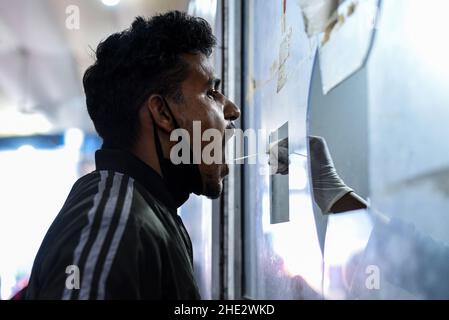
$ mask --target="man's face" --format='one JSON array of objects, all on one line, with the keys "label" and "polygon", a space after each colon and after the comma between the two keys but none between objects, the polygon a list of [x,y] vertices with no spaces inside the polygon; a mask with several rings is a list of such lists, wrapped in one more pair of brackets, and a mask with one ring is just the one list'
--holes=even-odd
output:
[{"label": "man's face", "polygon": [[[173,112],[181,127],[187,130],[190,135],[190,143],[192,144],[195,138],[193,134],[193,121],[199,121],[201,124],[201,138],[205,130],[210,129],[216,129],[221,134],[222,156],[222,161],[219,163],[205,164],[202,158],[199,167],[203,183],[203,194],[208,197],[212,198],[216,198],[221,194],[223,186],[222,182],[224,177],[228,174],[228,167],[224,160],[224,149],[226,140],[230,138],[229,134],[225,135],[225,129],[232,128],[231,121],[236,120],[240,115],[240,109],[219,92],[219,80],[215,77],[213,68],[205,55],[201,54],[185,54],[184,57],[188,64],[189,68],[187,79],[181,83],[181,88],[183,96],[183,101],[178,104],[174,104]],[[209,141],[201,141],[201,150],[211,142]],[[202,155],[194,155],[199,157]]]}]

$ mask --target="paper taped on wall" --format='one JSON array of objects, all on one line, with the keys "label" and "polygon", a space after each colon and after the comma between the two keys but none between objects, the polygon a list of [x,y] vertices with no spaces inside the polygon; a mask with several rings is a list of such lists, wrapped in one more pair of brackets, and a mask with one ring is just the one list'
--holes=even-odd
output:
[{"label": "paper taped on wall", "polygon": [[325,31],[327,27],[330,23],[337,18],[337,9],[339,4],[339,0],[297,0],[303,12],[305,24],[306,31],[309,36],[315,35]]}]

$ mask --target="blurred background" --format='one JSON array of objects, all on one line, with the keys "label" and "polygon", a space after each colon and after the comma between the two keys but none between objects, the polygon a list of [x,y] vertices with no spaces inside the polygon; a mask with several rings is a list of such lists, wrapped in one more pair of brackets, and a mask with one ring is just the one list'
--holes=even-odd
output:
[{"label": "blurred background", "polygon": [[0,0],[0,289],[0,297],[6,299],[26,284],[35,255],[46,231],[61,207],[76,178],[94,170],[94,153],[101,145],[86,111],[82,82],[82,76],[87,67],[94,62],[95,50],[98,43],[112,33],[128,28],[136,15],[149,16],[171,10],[188,10],[189,0],[77,0]]}]

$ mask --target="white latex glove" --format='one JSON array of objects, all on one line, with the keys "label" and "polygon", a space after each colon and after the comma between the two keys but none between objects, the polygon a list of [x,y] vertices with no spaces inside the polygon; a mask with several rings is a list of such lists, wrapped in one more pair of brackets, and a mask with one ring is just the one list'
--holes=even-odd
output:
[{"label": "white latex glove", "polygon": [[337,173],[326,142],[324,138],[320,137],[310,136],[309,138],[312,181],[314,197],[315,201],[322,211],[325,214],[329,213],[334,204],[349,192],[353,192],[353,190],[347,186]]}]

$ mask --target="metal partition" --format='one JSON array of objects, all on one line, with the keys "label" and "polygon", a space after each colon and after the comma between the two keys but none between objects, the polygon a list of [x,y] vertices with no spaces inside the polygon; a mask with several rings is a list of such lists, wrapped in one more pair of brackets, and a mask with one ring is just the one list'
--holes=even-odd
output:
[{"label": "metal partition", "polygon": [[[251,0],[245,1],[244,44],[244,103],[243,114],[244,128],[256,130],[259,141],[257,151],[258,155],[256,163],[246,162],[244,166],[243,267],[243,297],[255,299],[314,299],[320,297],[322,284],[322,254],[319,235],[326,220],[314,215],[308,170],[307,151],[307,133],[306,126],[309,86],[316,44],[314,40],[310,40],[305,33],[301,9],[296,1],[267,1]],[[278,133],[286,135],[289,139],[289,151],[291,161],[288,178],[282,182],[275,177],[269,177],[268,158],[265,154],[270,135]],[[284,197],[281,202],[273,203],[273,194]],[[281,204],[284,211],[280,217],[276,215]]]}]

